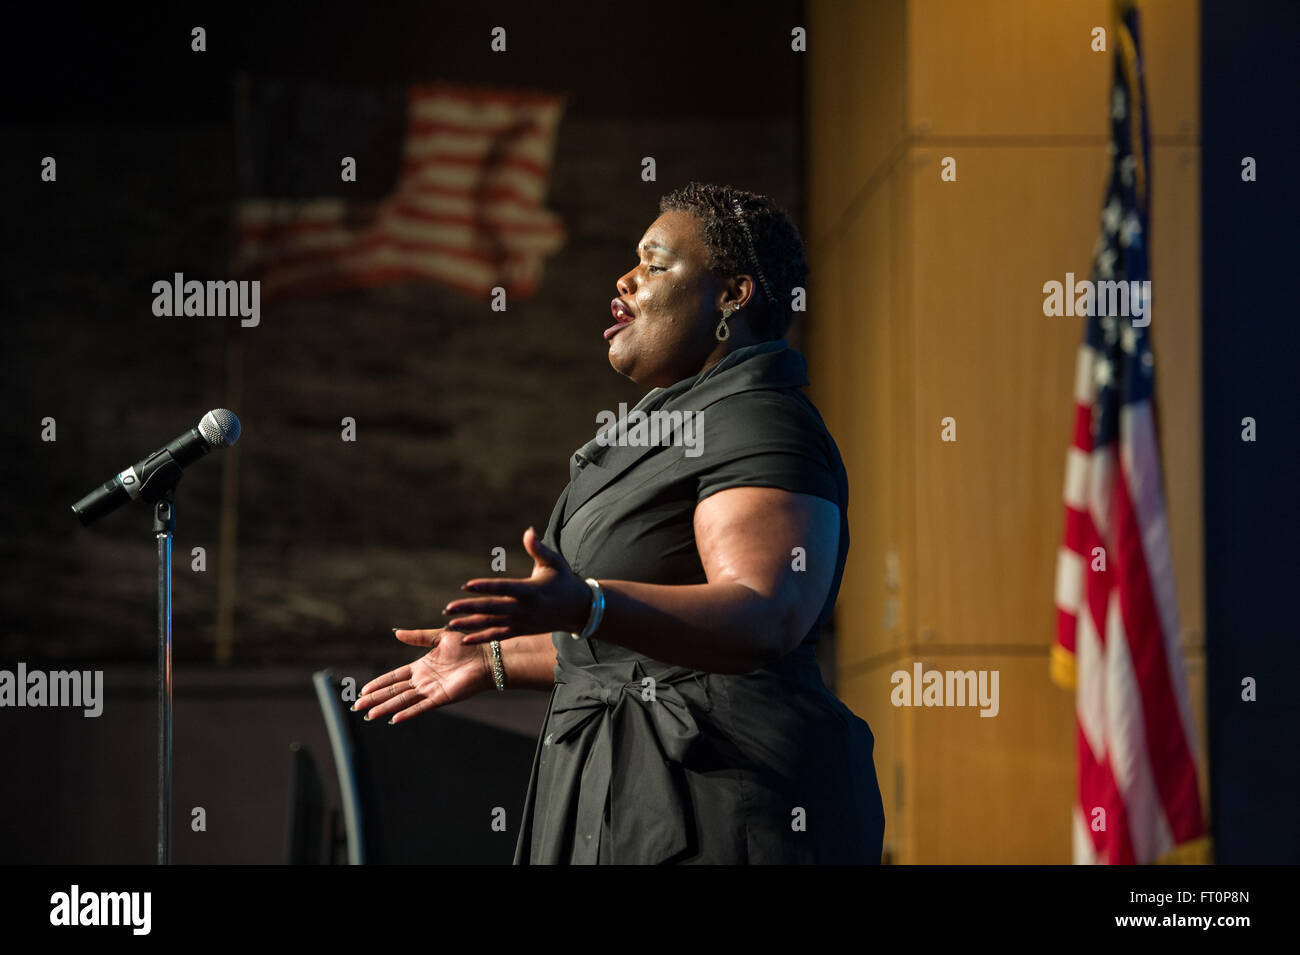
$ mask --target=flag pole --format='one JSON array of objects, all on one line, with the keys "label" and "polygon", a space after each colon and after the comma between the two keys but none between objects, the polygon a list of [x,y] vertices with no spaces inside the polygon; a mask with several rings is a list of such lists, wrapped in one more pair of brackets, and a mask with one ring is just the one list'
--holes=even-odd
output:
[{"label": "flag pole", "polygon": [[[223,458],[219,527],[217,581],[217,621],[214,657],[219,665],[230,665],[233,656],[234,610],[236,599],[236,563],[238,520],[238,485],[240,452],[238,447],[231,447]],[[245,180],[242,164],[248,161],[248,152],[244,138],[247,129],[249,77],[241,72],[234,79],[233,133],[235,140],[236,180],[238,188]],[[226,340],[225,354],[227,406],[242,408],[242,345],[238,336],[239,325],[226,324],[225,334]],[[228,255],[228,272],[234,272],[233,255]]]},{"label": "flag pole", "polygon": [[[238,447],[233,445],[223,459],[219,529],[217,591],[217,623],[215,659],[219,665],[229,665],[233,655],[234,609],[236,598],[236,561],[238,518],[238,464],[240,456]],[[237,338],[237,332],[227,331],[226,370],[228,403],[235,407],[242,407],[242,347]]]}]

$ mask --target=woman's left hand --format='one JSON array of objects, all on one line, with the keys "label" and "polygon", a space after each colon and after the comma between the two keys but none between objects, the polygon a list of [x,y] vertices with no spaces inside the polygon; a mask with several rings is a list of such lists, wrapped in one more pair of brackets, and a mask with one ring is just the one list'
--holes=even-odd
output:
[{"label": "woman's left hand", "polygon": [[573,571],[562,556],[544,545],[531,526],[523,535],[524,548],[534,560],[534,569],[527,579],[471,579],[461,589],[480,595],[450,602],[444,610],[451,618],[444,628],[465,633],[464,644],[469,645],[552,631],[580,632],[585,626],[591,604],[591,591],[586,582]]}]

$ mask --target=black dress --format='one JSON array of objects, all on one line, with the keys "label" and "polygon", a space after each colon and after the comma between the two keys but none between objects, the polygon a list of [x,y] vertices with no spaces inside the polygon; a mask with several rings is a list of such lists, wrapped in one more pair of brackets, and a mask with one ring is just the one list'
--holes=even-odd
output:
[{"label": "black dress", "polygon": [[[651,392],[606,435],[626,435],[618,444],[594,438],[571,458],[571,481],[556,504],[543,539],[581,576],[683,586],[708,582],[693,539],[694,506],[713,492],[740,486],[772,487],[824,497],[841,508],[840,540],[831,590],[821,613],[802,645],[773,664],[743,675],[712,673],[668,665],[596,637],[583,642],[557,631],[556,683],[539,737],[515,857],[515,863],[879,863],[885,819],[872,756],[874,741],[868,726],[824,687],[813,646],[835,603],[848,547],[847,478],[837,449],[815,408],[798,389],[808,383],[804,358],[781,340],[738,349],[703,374]],[[669,444],[667,423],[676,427],[677,444]]]}]

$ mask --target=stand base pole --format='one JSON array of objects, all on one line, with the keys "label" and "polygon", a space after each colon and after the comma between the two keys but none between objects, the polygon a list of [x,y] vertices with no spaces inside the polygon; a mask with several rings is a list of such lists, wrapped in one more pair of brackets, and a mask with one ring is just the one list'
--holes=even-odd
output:
[{"label": "stand base pole", "polygon": [[171,865],[172,830],[172,710],[173,696],[172,673],[172,545],[175,528],[174,497],[169,491],[166,496],[154,504],[154,531],[157,543],[158,571],[158,659],[157,838],[157,864]]}]

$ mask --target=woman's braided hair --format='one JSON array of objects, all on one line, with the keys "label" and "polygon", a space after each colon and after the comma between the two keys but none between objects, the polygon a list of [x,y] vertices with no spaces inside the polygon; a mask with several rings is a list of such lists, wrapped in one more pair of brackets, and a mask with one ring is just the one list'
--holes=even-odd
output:
[{"label": "woman's braided hair", "polygon": [[793,319],[791,305],[794,288],[807,288],[808,266],[800,233],[787,214],[768,197],[727,186],[692,182],[661,197],[659,212],[688,211],[700,221],[702,238],[710,254],[708,269],[722,276],[751,275],[755,280],[755,292],[745,310],[751,328],[758,337],[771,341],[784,337]]}]

